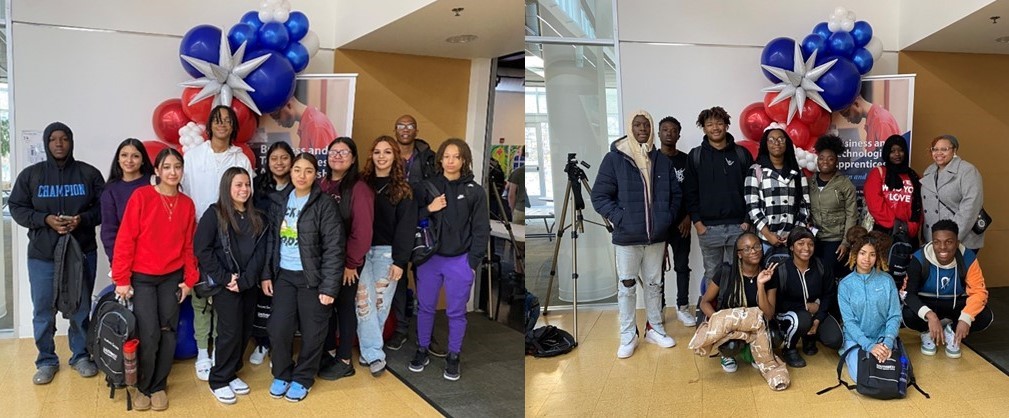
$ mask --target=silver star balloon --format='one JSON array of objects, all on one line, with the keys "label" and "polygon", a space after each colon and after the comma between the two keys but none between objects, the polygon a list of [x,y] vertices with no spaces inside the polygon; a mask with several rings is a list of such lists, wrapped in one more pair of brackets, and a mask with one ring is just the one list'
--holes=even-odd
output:
[{"label": "silver star balloon", "polygon": [[215,64],[210,62],[184,55],[180,57],[198,70],[203,77],[179,84],[184,87],[202,87],[201,91],[191,99],[188,105],[192,105],[210,96],[214,96],[212,108],[222,104],[230,106],[233,98],[238,99],[258,115],[262,115],[249,93],[256,90],[245,82],[244,78],[257,68],[270,57],[269,53],[244,62],[246,43],[242,43],[236,51],[232,54],[226,34],[222,31],[219,58],[219,62]]},{"label": "silver star balloon", "polygon": [[782,68],[763,65],[761,67],[775,76],[783,82],[761,89],[765,92],[772,92],[777,91],[778,95],[771,101],[771,105],[778,103],[786,99],[791,98],[786,124],[790,123],[796,111],[801,116],[806,99],[810,99],[825,109],[828,114],[832,111],[820,94],[823,90],[815,82],[836,63],[837,59],[833,59],[818,66],[814,66],[818,50],[814,50],[808,59],[803,63],[800,47],[797,42],[795,45],[793,69],[791,71]]}]

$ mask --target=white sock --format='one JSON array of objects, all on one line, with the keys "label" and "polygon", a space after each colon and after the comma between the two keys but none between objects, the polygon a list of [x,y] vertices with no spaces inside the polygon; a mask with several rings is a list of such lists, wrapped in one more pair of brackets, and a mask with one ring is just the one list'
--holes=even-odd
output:
[{"label": "white sock", "polygon": [[206,360],[210,358],[209,354],[208,349],[198,349],[198,360]]}]

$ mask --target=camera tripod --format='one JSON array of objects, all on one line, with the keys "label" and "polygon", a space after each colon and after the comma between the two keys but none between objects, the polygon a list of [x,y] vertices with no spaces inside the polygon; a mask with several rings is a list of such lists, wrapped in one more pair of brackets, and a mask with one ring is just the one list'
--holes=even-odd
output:
[{"label": "camera tripod", "polygon": [[[586,222],[605,227],[609,232],[613,231],[612,225],[604,217],[603,224],[585,220],[582,213],[585,207],[585,203],[581,191],[583,186],[591,195],[592,191],[585,173],[579,164],[587,168],[592,168],[589,164],[577,160],[575,153],[568,153],[568,161],[564,170],[568,177],[563,204],[556,233],[557,239],[554,246],[547,295],[543,305],[543,316],[548,315],[552,291],[556,276],[559,250],[563,236],[566,230],[571,229],[571,248],[574,322],[573,335],[577,344],[578,338],[578,265],[577,243],[579,234],[584,232],[584,223]],[[569,203],[573,198],[573,204],[571,208],[572,223],[565,226]]]}]

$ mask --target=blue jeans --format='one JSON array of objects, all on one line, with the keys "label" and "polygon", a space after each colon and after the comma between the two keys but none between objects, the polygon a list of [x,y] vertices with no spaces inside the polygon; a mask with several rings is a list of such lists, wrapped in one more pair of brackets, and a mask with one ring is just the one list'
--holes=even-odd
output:
[{"label": "blue jeans", "polygon": [[[35,344],[39,353],[35,363],[37,368],[44,366],[59,366],[54,339],[56,328],[56,311],[54,307],[54,261],[28,258],[28,266],[30,290],[33,307],[33,327]],[[69,364],[74,365],[77,361],[90,358],[87,349],[87,332],[96,271],[97,255],[95,251],[85,253],[84,280],[79,308],[71,318],[68,332],[69,344],[72,354]]]},{"label": "blue jeans", "polygon": [[648,245],[615,246],[615,258],[618,277],[618,303],[621,345],[629,344],[637,333],[636,320],[636,309],[637,305],[636,286],[639,281],[645,293],[644,297],[647,320],[651,327],[661,334],[666,335],[663,324],[662,299],[662,266],[665,247],[665,241]]},{"label": "blue jeans", "polygon": [[[398,281],[389,280],[389,271],[393,263],[391,246],[372,246],[367,254],[364,266],[359,278],[357,297],[355,302],[358,324],[358,334],[361,356],[368,363],[378,360],[385,360],[383,333],[384,325],[388,316]],[[407,278],[405,272],[400,280]]]}]

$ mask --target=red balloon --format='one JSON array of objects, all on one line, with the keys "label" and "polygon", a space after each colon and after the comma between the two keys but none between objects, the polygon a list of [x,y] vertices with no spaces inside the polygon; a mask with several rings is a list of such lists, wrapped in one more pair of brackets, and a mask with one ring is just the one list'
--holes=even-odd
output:
[{"label": "red balloon", "polygon": [[797,119],[793,119],[792,123],[787,125],[785,131],[792,140],[795,148],[805,148],[809,146],[810,142],[810,130],[804,123]]},{"label": "red balloon", "polygon": [[235,144],[240,147],[243,152],[248,157],[251,164],[253,170],[256,170],[258,163],[256,156],[248,144],[243,144],[239,145]]},{"label": "red balloon", "polygon": [[770,104],[777,94],[776,92],[769,92],[765,94],[763,102],[765,112],[775,121],[782,123],[785,123],[787,119],[788,107],[791,99],[786,99],[773,105]]},{"label": "red balloon", "polygon": [[822,107],[811,100],[807,99],[804,103],[802,110],[802,113],[799,117],[800,120],[808,125],[810,125],[815,122],[825,113]]},{"label": "red balloon", "polygon": [[251,118],[258,119],[259,115],[257,115],[249,108],[245,104],[238,100],[233,99],[231,106],[235,113],[240,123],[245,120]]},{"label": "red balloon", "polygon": [[176,149],[176,147],[170,144],[157,140],[145,140],[143,142],[150,159],[153,164],[156,159],[157,155],[165,148],[171,148]]},{"label": "red balloon", "polygon": [[826,133],[830,126],[831,118],[831,114],[826,112],[822,112],[819,118],[818,118],[813,122],[808,124],[809,129],[811,137],[816,138]]},{"label": "red balloon", "polygon": [[759,150],[759,141],[753,140],[744,140],[736,142],[736,145],[741,146],[748,150],[755,160]]},{"label": "red balloon", "polygon": [[764,111],[764,106],[762,102],[755,102],[745,107],[740,115],[740,125],[743,135],[747,138],[753,140],[758,140],[761,138],[763,131],[772,121],[771,117]]},{"label": "red balloon", "polygon": [[239,129],[234,144],[239,145],[246,143],[251,139],[258,127],[258,119],[249,117],[244,120],[240,119]]},{"label": "red balloon", "polygon": [[156,107],[153,113],[152,124],[155,133],[157,137],[171,144],[178,144],[179,138],[178,130],[187,124],[190,120],[188,116],[184,113],[180,99],[168,99]]},{"label": "red balloon", "polygon": [[193,97],[197,95],[201,90],[200,88],[192,87],[188,87],[183,90],[181,101],[183,110],[190,120],[192,120],[199,124],[206,124],[212,107],[213,97],[207,97],[192,105],[189,104]]}]

